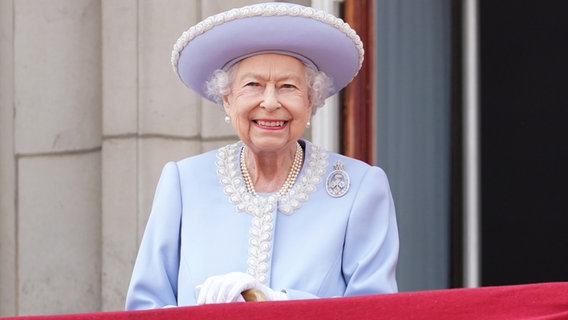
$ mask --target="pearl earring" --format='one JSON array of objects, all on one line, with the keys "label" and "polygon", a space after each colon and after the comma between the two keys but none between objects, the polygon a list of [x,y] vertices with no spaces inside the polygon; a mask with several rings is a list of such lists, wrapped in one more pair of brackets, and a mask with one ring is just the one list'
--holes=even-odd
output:
[{"label": "pearl earring", "polygon": [[228,124],[230,123],[230,118],[227,114],[224,119],[225,123]]},{"label": "pearl earring", "polygon": [[306,128],[310,128],[311,124],[311,123],[309,120],[306,124]]}]

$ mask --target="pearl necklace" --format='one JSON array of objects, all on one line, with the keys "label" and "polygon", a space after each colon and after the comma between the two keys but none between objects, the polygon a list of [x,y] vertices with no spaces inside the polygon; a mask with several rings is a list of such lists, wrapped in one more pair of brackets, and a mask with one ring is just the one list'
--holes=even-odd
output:
[{"label": "pearl necklace", "polygon": [[[302,164],[303,160],[303,150],[298,141],[296,145],[296,150],[293,163],[287,178],[281,188],[276,194],[279,197],[289,192],[296,180],[301,169]],[[245,185],[248,192],[255,196],[258,195],[254,188],[254,184],[253,183],[246,164],[246,146],[243,146],[240,157],[240,165]]]}]

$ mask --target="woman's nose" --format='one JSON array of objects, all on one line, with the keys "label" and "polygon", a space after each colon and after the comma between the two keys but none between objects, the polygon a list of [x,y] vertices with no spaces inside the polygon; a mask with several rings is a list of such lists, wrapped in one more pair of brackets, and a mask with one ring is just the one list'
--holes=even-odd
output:
[{"label": "woman's nose", "polygon": [[266,86],[263,94],[263,98],[260,107],[264,108],[268,111],[272,111],[277,109],[281,107],[280,102],[279,104],[277,93],[275,88],[273,85],[269,85],[267,86]]}]

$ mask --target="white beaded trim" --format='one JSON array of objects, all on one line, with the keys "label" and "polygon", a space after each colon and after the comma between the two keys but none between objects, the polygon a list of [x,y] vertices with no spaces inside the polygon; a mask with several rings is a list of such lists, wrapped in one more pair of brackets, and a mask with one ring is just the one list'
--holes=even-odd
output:
[{"label": "white beaded trim", "polygon": [[268,4],[262,5],[250,6],[234,9],[211,16],[193,26],[182,34],[174,45],[171,58],[172,67],[176,73],[180,54],[187,44],[196,37],[219,25],[233,20],[252,17],[265,16],[295,16],[309,18],[316,20],[334,27],[342,32],[353,41],[359,55],[359,69],[361,68],[364,56],[364,50],[362,41],[355,31],[345,22],[341,19],[329,13],[309,7],[280,5]]},{"label": "white beaded trim", "polygon": [[322,148],[307,143],[305,148],[311,147],[309,154],[306,150],[306,162],[303,174],[286,194],[280,196],[275,193],[268,196],[255,196],[248,192],[241,174],[239,160],[240,151],[243,147],[243,142],[238,142],[219,149],[217,153],[217,172],[224,187],[224,192],[235,206],[237,211],[244,212],[253,215],[249,237],[249,246],[247,263],[248,267],[247,272],[262,283],[267,283],[268,279],[269,262],[272,239],[272,233],[274,226],[274,217],[273,213],[276,208],[283,214],[290,215],[308,199],[310,194],[316,191],[316,187],[321,181],[328,163],[327,159],[328,155]]}]

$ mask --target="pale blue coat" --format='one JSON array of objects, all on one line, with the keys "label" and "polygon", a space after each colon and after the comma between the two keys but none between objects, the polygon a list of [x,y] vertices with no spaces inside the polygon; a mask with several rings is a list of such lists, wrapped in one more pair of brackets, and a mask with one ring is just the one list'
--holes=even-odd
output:
[{"label": "pale blue coat", "polygon": [[[243,199],[255,198],[245,191],[239,168],[240,143],[165,165],[158,184],[151,213],[140,247],[127,296],[126,305],[127,310],[192,305],[196,303],[195,287],[211,276],[238,271],[249,272],[275,290],[286,292],[290,299],[345,296],[397,292],[395,273],[398,256],[399,244],[394,205],[386,175],[381,169],[341,155],[327,152],[306,141],[302,141],[305,151],[305,162],[291,194],[300,194],[296,198],[279,200],[289,205],[270,205],[269,195],[261,195],[262,203],[256,207]],[[349,175],[350,186],[346,194],[340,197],[331,197],[326,190],[326,179],[338,160],[343,163],[345,172]],[[251,212],[237,211],[237,206],[249,208]]]}]

